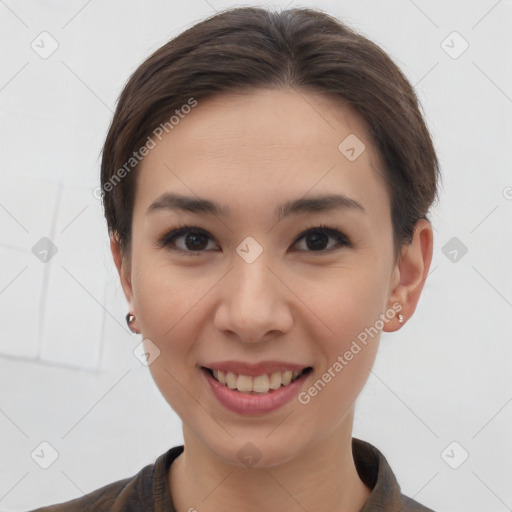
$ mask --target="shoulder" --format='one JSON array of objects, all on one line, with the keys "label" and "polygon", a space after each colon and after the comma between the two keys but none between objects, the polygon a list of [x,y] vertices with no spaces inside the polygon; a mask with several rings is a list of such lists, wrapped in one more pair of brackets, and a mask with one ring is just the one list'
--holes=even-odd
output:
[{"label": "shoulder", "polygon": [[183,446],[176,446],[159,456],[155,462],[147,465],[133,476],[111,483],[82,496],[68,501],[38,508],[28,512],[84,512],[89,511],[102,512],[109,511],[116,512],[138,510],[152,510],[156,502],[166,505],[167,510],[172,510],[172,502],[168,485],[167,472],[174,459],[183,452]]},{"label": "shoulder", "polygon": [[133,479],[128,478],[126,479],[114,482],[78,498],[73,499],[65,502],[51,505],[35,509],[28,512],[58,512],[87,511],[91,510],[102,511],[106,511],[111,510],[116,500],[128,482]]}]

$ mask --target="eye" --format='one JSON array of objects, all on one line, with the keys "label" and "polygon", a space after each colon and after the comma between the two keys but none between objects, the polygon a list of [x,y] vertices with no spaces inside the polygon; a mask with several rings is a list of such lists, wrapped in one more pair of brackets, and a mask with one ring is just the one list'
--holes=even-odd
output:
[{"label": "eye", "polygon": [[[321,225],[310,229],[309,229],[299,235],[295,243],[295,244],[304,239],[307,248],[306,252],[330,252],[343,246],[352,247],[353,245],[348,237],[336,229],[325,225]],[[334,244],[329,246],[329,238],[334,239]]]},{"label": "eye", "polygon": [[[181,225],[180,227],[165,234],[157,243],[157,247],[162,248],[164,247],[170,250],[183,253],[189,256],[198,256],[207,249],[212,249],[209,245],[209,241],[213,242],[212,237],[204,230],[196,226]],[[353,246],[348,237],[336,229],[325,225],[321,225],[302,232],[295,241],[294,246],[304,239],[306,243],[306,249],[298,249],[305,252],[330,252],[344,246],[349,247]],[[329,239],[335,241],[329,245]],[[177,242],[182,239],[181,243]]]},{"label": "eye", "polygon": [[[160,247],[165,247],[171,250],[184,253],[191,256],[197,256],[206,249],[208,248],[208,242],[212,240],[210,235],[201,228],[194,226],[183,225],[176,229],[175,229],[166,234],[158,241],[157,246]],[[176,242],[181,239],[183,239],[181,244]]]}]

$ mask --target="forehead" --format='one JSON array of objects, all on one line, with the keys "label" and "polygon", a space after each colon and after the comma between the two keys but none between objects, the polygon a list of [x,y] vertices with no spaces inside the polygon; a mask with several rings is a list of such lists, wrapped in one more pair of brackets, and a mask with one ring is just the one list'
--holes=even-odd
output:
[{"label": "forehead", "polygon": [[364,204],[371,222],[382,219],[382,209],[389,209],[389,198],[382,176],[380,160],[367,133],[365,123],[355,110],[341,102],[319,94],[289,89],[264,89],[247,93],[225,94],[202,100],[188,114],[180,116],[180,120],[161,140],[155,139],[156,145],[144,158],[138,170],[135,210],[141,213],[163,192],[170,191],[210,198],[230,206],[230,210],[258,213],[269,210],[268,206],[311,194],[335,192],[346,195]]}]

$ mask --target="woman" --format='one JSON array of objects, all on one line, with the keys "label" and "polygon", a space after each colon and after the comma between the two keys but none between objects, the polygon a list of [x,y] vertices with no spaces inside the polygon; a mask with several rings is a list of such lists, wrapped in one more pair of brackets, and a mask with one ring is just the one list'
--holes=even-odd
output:
[{"label": "woman", "polygon": [[101,171],[103,199],[112,252],[129,308],[127,324],[144,338],[145,357],[157,387],[183,423],[184,446],[174,447],[135,475],[68,502],[37,510],[162,510],[177,511],[266,510],[370,512],[378,510],[431,511],[403,494],[383,454],[374,445],[352,437],[355,402],[375,361],[381,331],[397,331],[414,313],[431,263],[434,233],[426,215],[436,196],[439,173],[436,155],[411,85],[383,50],[330,16],[314,9],[293,9],[277,13],[258,8],[230,9],[199,23],[161,47],[136,70],[122,91],[104,147]]}]

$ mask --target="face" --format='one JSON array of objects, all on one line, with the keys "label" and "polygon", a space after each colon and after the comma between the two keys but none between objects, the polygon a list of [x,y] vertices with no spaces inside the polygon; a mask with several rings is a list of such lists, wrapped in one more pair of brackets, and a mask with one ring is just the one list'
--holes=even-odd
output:
[{"label": "face", "polygon": [[[224,95],[202,101],[149,152],[138,169],[130,260],[123,261],[124,289],[150,357],[158,354],[149,367],[158,389],[183,421],[185,434],[196,440],[197,445],[227,462],[242,465],[243,450],[255,450],[260,458],[259,467],[287,462],[324,443],[339,429],[350,428],[354,402],[366,381],[375,358],[382,326],[395,322],[392,293],[398,276],[393,255],[393,242],[389,194],[379,172],[380,163],[361,118],[348,107],[320,95],[283,89]],[[366,147],[356,159],[350,150],[343,152],[337,146],[353,133]],[[206,200],[214,204],[201,207],[165,198],[165,193]],[[324,202],[326,196],[345,197]],[[235,385],[243,391],[229,389]]]}]

